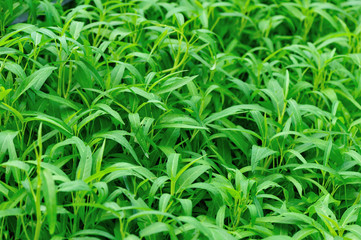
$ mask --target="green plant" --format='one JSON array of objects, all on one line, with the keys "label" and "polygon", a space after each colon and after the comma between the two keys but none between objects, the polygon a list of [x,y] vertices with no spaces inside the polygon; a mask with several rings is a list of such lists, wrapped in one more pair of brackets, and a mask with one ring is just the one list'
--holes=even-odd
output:
[{"label": "green plant", "polygon": [[64,9],[47,1],[29,1],[31,16],[45,16],[37,18],[30,17],[27,23],[8,25],[24,8],[10,0],[1,10],[0,74],[0,239],[266,239],[361,239],[360,199],[361,195],[360,169],[361,165],[360,109],[361,91],[360,30],[359,17],[361,6],[357,1],[322,1],[234,0],[124,1],[79,0],[74,8]]}]

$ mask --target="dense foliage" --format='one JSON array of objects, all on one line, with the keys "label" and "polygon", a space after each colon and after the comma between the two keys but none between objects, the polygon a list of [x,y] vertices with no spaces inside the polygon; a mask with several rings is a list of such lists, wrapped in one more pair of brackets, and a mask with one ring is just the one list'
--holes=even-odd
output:
[{"label": "dense foliage", "polygon": [[[272,0],[78,0],[62,7],[60,0],[54,4],[45,0],[1,0],[0,16],[0,239],[155,239],[313,239],[361,239],[360,199],[361,195],[361,1],[347,0],[298,0],[294,1]],[[28,22],[10,25],[22,12],[29,12]]]}]

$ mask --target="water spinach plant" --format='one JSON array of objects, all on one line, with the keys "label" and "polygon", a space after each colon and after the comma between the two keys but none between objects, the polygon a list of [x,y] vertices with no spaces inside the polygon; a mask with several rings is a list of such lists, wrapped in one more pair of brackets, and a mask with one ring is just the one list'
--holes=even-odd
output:
[{"label": "water spinach plant", "polygon": [[[62,7],[62,1],[32,0],[5,0],[0,9],[0,239],[75,239],[149,239],[266,239],[270,240],[307,239],[314,240],[361,239],[361,132],[361,3],[353,0],[134,0],[78,0]],[[10,25],[22,12],[30,12],[26,22]]]}]

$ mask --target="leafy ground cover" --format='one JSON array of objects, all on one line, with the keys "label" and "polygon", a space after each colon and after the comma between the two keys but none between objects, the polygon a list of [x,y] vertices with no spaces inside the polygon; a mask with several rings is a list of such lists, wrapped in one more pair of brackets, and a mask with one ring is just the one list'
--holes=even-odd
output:
[{"label": "leafy ground cover", "polygon": [[[286,1],[274,0],[180,0],[176,1],[148,0],[78,0],[70,6],[36,0],[17,1],[5,0],[0,10],[0,239],[216,239],[336,239],[361,239],[360,199],[361,195],[361,125],[361,2],[350,0],[315,1],[307,0]],[[30,11],[28,22],[10,25],[24,11]]]}]

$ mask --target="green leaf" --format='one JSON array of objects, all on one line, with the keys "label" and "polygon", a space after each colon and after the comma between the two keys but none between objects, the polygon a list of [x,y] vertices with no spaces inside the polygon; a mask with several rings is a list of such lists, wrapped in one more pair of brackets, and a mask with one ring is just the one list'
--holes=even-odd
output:
[{"label": "green leaf", "polygon": [[278,153],[277,152],[266,147],[260,147],[256,145],[253,145],[252,148],[251,161],[252,171],[254,172],[260,161],[276,153]]},{"label": "green leaf", "polygon": [[80,180],[76,180],[74,181],[66,182],[59,185],[58,187],[58,191],[61,192],[67,192],[84,191],[89,191],[91,190],[89,186],[84,181]]},{"label": "green leaf", "polygon": [[[96,229],[84,229],[86,230],[81,230],[73,234],[73,238],[75,238],[77,236],[81,236],[83,235],[88,236],[93,235],[103,237],[107,239],[115,239],[115,237],[111,234],[105,231],[100,230]],[[78,239],[77,237],[76,239]]]},{"label": "green leaf", "polygon": [[295,234],[294,233],[293,239],[296,240],[300,240],[304,239],[308,236],[310,235],[319,232],[316,229],[312,228],[305,228],[303,229],[302,229]]},{"label": "green leaf", "polygon": [[[20,132],[7,130],[5,131],[0,132],[0,156],[4,154],[8,151],[15,151],[15,146],[13,142],[14,139],[18,134]],[[13,160],[15,160],[14,158]]]},{"label": "green leaf", "polygon": [[81,33],[82,29],[84,25],[84,22],[81,22],[73,20],[70,25],[69,30],[70,28],[70,33],[73,37],[74,40],[77,40],[79,37]]},{"label": "green leaf", "polygon": [[340,177],[336,170],[333,169],[329,167],[324,166],[319,164],[313,163],[305,163],[307,164],[303,164],[295,168],[294,170],[307,169],[316,169],[330,173],[330,174],[335,176]]},{"label": "green leaf", "polygon": [[126,135],[130,135],[124,131],[120,131],[116,130],[114,131],[110,131],[105,133],[101,133],[94,135],[94,138],[103,138],[110,139],[118,143],[128,150],[135,160],[141,165],[139,161],[138,157],[133,148],[126,139],[126,138],[122,136]]},{"label": "green leaf", "polygon": [[172,180],[175,180],[175,178],[177,175],[178,169],[178,165],[180,154],[173,153],[169,155],[168,158],[166,166],[167,173],[168,177]]},{"label": "green leaf", "polygon": [[177,180],[177,186],[178,184],[177,193],[183,190],[193,183],[193,182],[209,169],[211,168],[208,166],[203,165],[199,165],[186,170]]},{"label": "green leaf", "polygon": [[24,210],[19,208],[10,208],[12,209],[0,210],[0,219],[5,218],[3,217],[14,216],[20,216],[25,214]]},{"label": "green leaf", "polygon": [[78,150],[80,157],[80,161],[77,168],[76,175],[76,179],[79,180],[79,179],[84,180],[88,178],[91,174],[92,166],[92,153],[90,147],[85,145],[85,143],[79,138],[74,136],[62,142],[60,142],[54,145],[51,151],[52,153],[58,148],[63,146],[75,144],[78,149]]},{"label": "green leaf", "polygon": [[37,112],[33,112],[35,113],[30,113],[24,114],[24,116],[28,116],[23,120],[26,122],[35,121],[39,121],[57,130],[63,134],[67,137],[71,137],[73,135],[72,132],[71,128],[61,120],[55,117],[43,113]]},{"label": "green leaf", "polygon": [[205,130],[209,129],[203,126],[196,120],[186,115],[174,114],[167,114],[166,116],[162,117],[162,118],[159,123],[154,127],[157,128],[172,128],[191,129],[205,129]]},{"label": "green leaf", "polygon": [[240,114],[238,113],[246,112],[250,110],[263,112],[266,113],[271,114],[271,111],[258,105],[254,104],[245,104],[243,105],[239,105],[233,106],[218,112],[212,114],[204,120],[205,125],[206,124],[209,124],[219,119],[233,115]]},{"label": "green leaf", "polygon": [[[3,62],[4,66],[4,68],[11,72],[20,78],[22,81],[25,80],[26,76],[24,71],[22,67],[20,65],[10,61],[6,61],[8,62]],[[0,62],[1,64],[1,60]],[[1,97],[0,99],[1,101]]]},{"label": "green leaf", "polygon": [[130,113],[129,116],[129,120],[132,128],[132,132],[135,133],[135,137],[136,141],[140,145],[142,150],[147,158],[149,157],[149,153],[148,152],[149,148],[148,145],[148,141],[149,141],[142,125],[141,126],[140,118],[138,113]]},{"label": "green leaf", "polygon": [[361,166],[361,155],[355,151],[353,150],[351,150],[345,153],[346,154],[352,157],[357,163],[358,164]]},{"label": "green leaf", "polygon": [[1,164],[1,166],[12,167],[20,169],[26,172],[28,172],[30,168],[29,165],[21,161],[17,160],[12,160]]},{"label": "green leaf", "polygon": [[40,97],[44,99],[47,99],[51,101],[62,105],[67,106],[77,111],[80,110],[80,107],[75,103],[70,100],[57,96],[49,94],[44,93],[40,91],[35,91],[36,94]]},{"label": "green leaf", "polygon": [[36,90],[39,90],[44,83],[51,74],[56,68],[47,66],[48,67],[43,67],[32,74],[28,77],[23,80],[18,87],[12,97],[12,101],[14,102],[23,94],[30,88],[32,87]]},{"label": "green leaf", "polygon": [[57,222],[57,206],[56,189],[54,180],[52,175],[49,170],[44,169],[41,173],[42,173],[42,188],[44,196],[47,212],[47,216],[49,227],[49,234],[53,234],[55,230]]},{"label": "green leaf", "polygon": [[186,216],[192,216],[192,212],[193,204],[191,199],[178,199],[179,203],[180,202],[184,212],[185,217]]},{"label": "green leaf", "polygon": [[219,227],[222,228],[224,227],[225,216],[226,210],[226,205],[224,205],[220,208],[219,209],[216,216],[216,222]]},{"label": "green leaf", "polygon": [[18,111],[12,107],[3,102],[0,103],[0,108],[4,109],[12,113],[22,122],[24,122],[24,119],[22,114]]},{"label": "green leaf", "polygon": [[102,110],[112,116],[116,123],[117,122],[119,124],[123,124],[123,125],[125,124],[121,117],[119,113],[114,110],[108,105],[101,103],[99,103],[95,105],[94,108]]},{"label": "green leaf", "polygon": [[168,224],[161,222],[155,222],[148,226],[147,226],[140,231],[140,236],[143,237],[149,236],[151,235],[169,231],[170,227]]},{"label": "green leaf", "polygon": [[157,94],[162,94],[171,92],[182,87],[195,79],[198,76],[193,76],[191,77],[183,77],[185,78],[178,77],[174,77],[167,80],[162,84],[160,88],[157,92]]},{"label": "green leaf", "polygon": [[359,217],[360,210],[361,206],[360,204],[358,204],[350,207],[344,212],[339,223],[340,227],[343,228],[344,228],[352,222],[356,222]]},{"label": "green leaf", "polygon": [[163,194],[160,196],[159,203],[159,210],[163,212],[166,212],[169,202],[171,198],[171,195],[169,194]]},{"label": "green leaf", "polygon": [[282,235],[275,235],[273,236],[269,236],[271,237],[264,238],[264,240],[292,240],[294,239],[288,236]]}]

